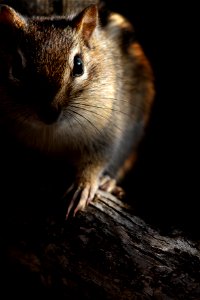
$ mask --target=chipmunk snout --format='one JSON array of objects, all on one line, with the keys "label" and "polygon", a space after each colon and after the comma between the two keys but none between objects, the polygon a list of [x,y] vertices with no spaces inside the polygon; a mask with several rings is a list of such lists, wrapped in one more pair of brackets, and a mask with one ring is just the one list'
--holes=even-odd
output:
[{"label": "chipmunk snout", "polygon": [[44,123],[49,125],[54,123],[58,121],[61,115],[62,111],[61,106],[57,104],[58,105],[54,105],[50,104],[45,106],[39,111],[39,116],[40,118]]}]

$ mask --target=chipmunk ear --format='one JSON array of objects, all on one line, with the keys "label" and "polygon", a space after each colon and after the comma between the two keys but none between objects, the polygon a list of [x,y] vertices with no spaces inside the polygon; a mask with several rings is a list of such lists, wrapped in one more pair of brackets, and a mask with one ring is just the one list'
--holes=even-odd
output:
[{"label": "chipmunk ear", "polygon": [[11,27],[12,28],[21,28],[27,25],[25,19],[12,8],[6,5],[0,5],[0,25],[6,25]]},{"label": "chipmunk ear", "polygon": [[75,19],[75,26],[78,31],[81,32],[82,35],[84,40],[87,42],[90,38],[92,34],[98,23],[98,10],[96,5],[91,5],[83,10]]}]

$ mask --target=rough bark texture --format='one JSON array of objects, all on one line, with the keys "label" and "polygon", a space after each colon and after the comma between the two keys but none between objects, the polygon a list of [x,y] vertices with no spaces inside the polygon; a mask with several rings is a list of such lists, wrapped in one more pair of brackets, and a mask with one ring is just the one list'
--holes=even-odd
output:
[{"label": "rough bark texture", "polygon": [[139,218],[133,215],[131,208],[110,194],[99,191],[97,200],[88,207],[87,211],[78,213],[76,217],[64,222],[64,214],[56,212],[38,216],[29,212],[23,218],[15,215],[3,223],[6,230],[6,236],[3,241],[3,264],[1,269],[4,287],[6,287],[7,297],[16,297],[32,299],[40,296],[56,299],[181,299],[200,299],[200,244],[185,238],[180,232],[170,236],[162,235]]}]

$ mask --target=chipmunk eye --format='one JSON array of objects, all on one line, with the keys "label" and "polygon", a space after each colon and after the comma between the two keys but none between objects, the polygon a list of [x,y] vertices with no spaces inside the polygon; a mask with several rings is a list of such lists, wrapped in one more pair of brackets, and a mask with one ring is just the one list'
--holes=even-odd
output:
[{"label": "chipmunk eye", "polygon": [[74,77],[78,77],[82,75],[84,71],[83,61],[82,60],[80,56],[81,55],[76,55],[74,58],[73,74]]}]

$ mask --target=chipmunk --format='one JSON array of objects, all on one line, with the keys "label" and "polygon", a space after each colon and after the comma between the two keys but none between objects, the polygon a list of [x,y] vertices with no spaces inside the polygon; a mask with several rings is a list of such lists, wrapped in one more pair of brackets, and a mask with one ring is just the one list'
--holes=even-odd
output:
[{"label": "chipmunk", "polygon": [[71,197],[66,216],[84,208],[93,200],[98,189],[108,186],[109,178],[117,180],[124,175],[131,166],[140,141],[143,136],[145,127],[149,118],[154,97],[154,82],[152,68],[141,47],[134,37],[134,31],[131,24],[122,16],[116,13],[109,13],[106,22],[101,22],[98,5],[91,5],[77,14],[66,16],[38,17],[29,17],[23,16],[12,8],[6,5],[0,5],[0,123],[6,133],[18,140],[21,145],[51,156],[60,157],[71,166],[75,175],[73,184],[67,190],[66,194],[70,193]]}]

